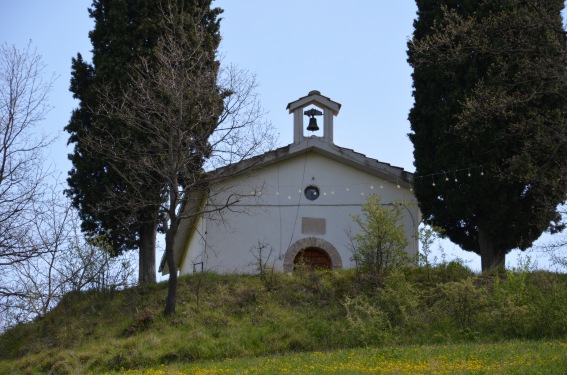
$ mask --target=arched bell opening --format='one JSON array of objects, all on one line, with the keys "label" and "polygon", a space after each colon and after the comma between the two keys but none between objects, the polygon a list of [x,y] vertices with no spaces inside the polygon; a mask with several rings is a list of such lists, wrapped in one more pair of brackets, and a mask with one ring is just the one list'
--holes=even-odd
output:
[{"label": "arched bell opening", "polygon": [[332,270],[332,262],[331,258],[327,252],[320,248],[316,247],[310,247],[300,251],[295,257],[293,262],[294,266],[294,270],[302,266],[309,270]]},{"label": "arched bell opening", "polygon": [[311,90],[308,95],[288,104],[287,108],[289,112],[294,114],[294,145],[303,142],[304,138],[310,138],[314,135],[322,141],[333,144],[333,117],[338,115],[341,104],[333,101],[329,98],[324,96],[317,90]]}]

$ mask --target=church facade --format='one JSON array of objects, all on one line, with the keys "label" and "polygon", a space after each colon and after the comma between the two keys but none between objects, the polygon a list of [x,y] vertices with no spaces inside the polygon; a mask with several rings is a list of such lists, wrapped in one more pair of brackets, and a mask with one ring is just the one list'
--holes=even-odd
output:
[{"label": "church facade", "polygon": [[[205,271],[224,273],[253,273],[257,271],[259,262],[278,271],[291,272],[299,261],[304,262],[308,267],[333,269],[354,267],[351,245],[347,233],[356,233],[359,229],[351,217],[361,213],[361,206],[372,193],[381,196],[383,205],[403,200],[411,205],[404,211],[403,224],[409,245],[405,249],[411,257],[418,253],[417,229],[420,219],[416,200],[411,188],[414,175],[402,169],[367,157],[352,150],[336,146],[333,142],[333,121],[342,106],[316,91],[311,91],[308,95],[288,104],[287,108],[293,116],[294,143],[254,158],[254,165],[245,172],[220,181],[194,203],[193,212],[203,212],[183,221],[175,245],[175,256],[181,275]],[[216,213],[212,208],[221,205],[232,197],[238,197],[228,208]],[[309,116],[308,130],[314,133],[310,136],[304,135],[304,120]],[[322,130],[318,127],[316,117],[323,117]],[[167,269],[162,266],[161,271],[166,275]]]}]

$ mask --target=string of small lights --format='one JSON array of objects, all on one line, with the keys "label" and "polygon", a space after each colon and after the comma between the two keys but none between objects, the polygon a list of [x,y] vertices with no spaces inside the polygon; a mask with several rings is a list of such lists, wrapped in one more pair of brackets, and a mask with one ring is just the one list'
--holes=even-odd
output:
[{"label": "string of small lights", "polygon": [[431,184],[434,188],[436,186],[438,181],[441,179],[447,182],[452,180],[456,183],[460,181],[458,176],[461,176],[463,172],[466,172],[465,177],[468,178],[472,178],[477,174],[481,177],[485,175],[484,168],[482,165],[477,166],[447,171],[443,171],[425,175],[413,176],[414,181],[418,179],[431,179]]},{"label": "string of small lights", "polygon": [[318,182],[309,183],[305,186],[293,185],[282,185],[278,183],[276,186],[267,185],[265,190],[261,189],[253,191],[246,195],[250,197],[259,197],[266,194],[273,194],[284,199],[295,201],[298,196],[304,195],[306,187],[316,187],[318,196],[325,197],[330,197],[339,194],[356,194],[362,196],[368,196],[374,194],[380,194],[379,191],[384,189],[393,187],[398,189],[402,189],[402,181],[409,184],[408,189],[413,192],[413,182],[419,179],[427,180],[431,181],[431,186],[436,187],[440,182],[449,183],[457,183],[466,181],[472,178],[485,176],[484,166],[477,166],[445,171],[437,172],[429,174],[414,176],[408,180],[399,178],[380,181],[376,181],[364,183],[332,184],[322,184]]},{"label": "string of small lights", "polygon": [[[473,178],[479,176],[484,176],[485,174],[483,165],[439,172],[424,175],[414,176],[412,180],[406,181],[410,183],[409,191],[413,191],[413,181],[420,179],[430,180],[433,187],[437,186],[440,179],[446,182],[452,181],[456,183],[463,179]],[[382,189],[388,184],[392,184],[399,189],[403,186],[400,185],[401,178],[386,180],[378,185],[373,183],[365,184],[366,183],[338,185],[340,184],[327,185],[315,184],[321,191],[321,196],[334,195],[339,191],[348,192],[359,192],[362,196],[373,193],[373,190]],[[275,194],[280,196],[280,189],[290,189],[297,190],[298,195],[304,192],[298,185],[280,185],[278,190]],[[292,199],[292,195],[288,195],[288,199]]]}]

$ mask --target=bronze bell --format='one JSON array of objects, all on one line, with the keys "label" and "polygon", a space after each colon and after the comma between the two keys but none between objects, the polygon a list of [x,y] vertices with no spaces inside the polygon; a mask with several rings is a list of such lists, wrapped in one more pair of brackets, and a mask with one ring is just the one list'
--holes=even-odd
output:
[{"label": "bronze bell", "polygon": [[310,120],[309,118],[309,123],[307,129],[308,131],[312,131],[312,132],[320,130],[319,129],[319,127],[318,127],[316,118],[313,116],[311,116]]},{"label": "bronze bell", "polygon": [[315,116],[320,116],[324,113],[315,109],[311,109],[309,110],[304,112],[304,114],[310,117],[309,122],[309,126],[308,124],[307,130],[312,132],[320,130],[319,129]]}]

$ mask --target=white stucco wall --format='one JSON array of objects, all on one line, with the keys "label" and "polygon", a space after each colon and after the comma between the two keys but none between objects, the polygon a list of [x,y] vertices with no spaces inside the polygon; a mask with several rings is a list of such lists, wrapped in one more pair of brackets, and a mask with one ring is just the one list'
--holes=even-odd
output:
[{"label": "white stucco wall", "polygon": [[[208,271],[224,273],[237,272],[254,272],[256,262],[251,249],[260,242],[272,248],[269,264],[283,271],[283,259],[288,249],[298,240],[310,237],[319,238],[333,245],[340,255],[343,267],[352,267],[351,253],[346,232],[350,227],[355,232],[359,229],[349,215],[360,214],[360,205],[372,194],[381,195],[383,205],[398,200],[413,202],[415,207],[405,212],[404,225],[410,244],[407,249],[411,256],[417,252],[417,242],[415,238],[418,222],[418,211],[414,195],[408,188],[397,188],[396,180],[386,181],[313,152],[310,152],[257,171],[245,177],[228,182],[216,191],[227,189],[211,198],[222,203],[231,192],[250,193],[256,189],[262,193],[258,198],[244,198],[228,210],[204,218],[197,224],[197,232],[188,244],[188,250],[182,261],[181,274],[192,274],[194,267]],[[316,218],[325,219],[325,234],[302,233],[302,218]],[[321,196],[312,202],[304,197],[304,189],[311,185],[318,187]]]}]

